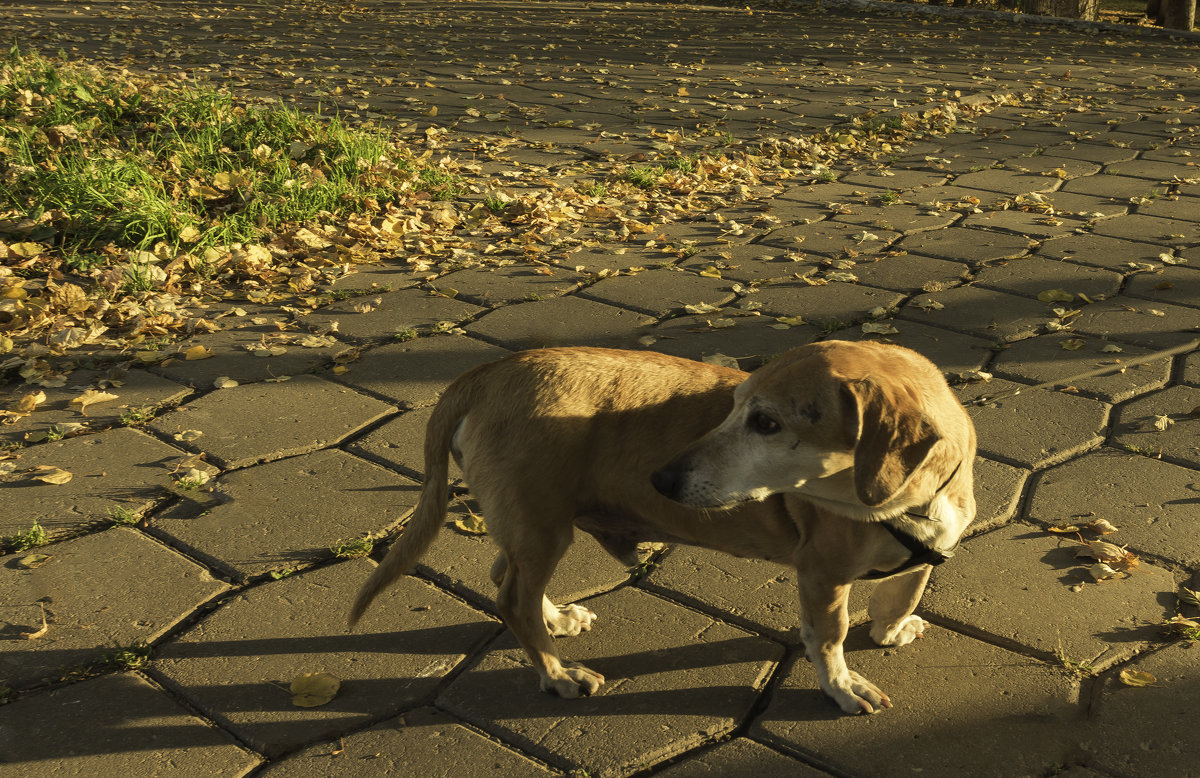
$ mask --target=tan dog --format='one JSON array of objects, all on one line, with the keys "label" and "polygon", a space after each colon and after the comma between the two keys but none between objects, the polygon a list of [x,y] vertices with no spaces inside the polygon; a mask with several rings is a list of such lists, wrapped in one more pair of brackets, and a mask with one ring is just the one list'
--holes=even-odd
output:
[{"label": "tan dog", "polygon": [[576,527],[592,534],[619,560],[634,565],[639,541],[685,543],[796,566],[799,581],[803,639],[824,691],[848,714],[891,707],[887,695],[845,665],[842,647],[848,628],[847,599],[851,583],[863,577],[884,578],[870,598],[871,636],[881,645],[900,646],[920,637],[926,622],[913,614],[931,570],[957,542],[976,511],[971,482],[976,439],[971,422],[932,362],[899,346],[833,341],[795,348],[752,374],[653,353],[583,348],[525,351],[467,372],[450,385],[432,415],[425,440],[426,479],[418,505],[404,532],[364,586],[352,607],[352,626],[378,593],[415,565],[443,524],[447,503],[448,455],[454,453],[500,551],[490,575],[499,588],[497,608],[538,671],[541,688],[569,698],[598,691],[605,678],[582,666],[564,666],[553,638],[589,629],[596,614],[578,605],[555,606],[543,595]]}]

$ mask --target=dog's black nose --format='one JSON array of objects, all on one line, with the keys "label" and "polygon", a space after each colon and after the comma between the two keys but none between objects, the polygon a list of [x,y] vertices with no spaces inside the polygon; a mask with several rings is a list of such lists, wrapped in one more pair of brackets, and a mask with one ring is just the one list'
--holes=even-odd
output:
[{"label": "dog's black nose", "polygon": [[651,481],[656,490],[664,496],[671,499],[675,499],[678,489],[681,470],[672,463],[655,472],[651,476]]}]

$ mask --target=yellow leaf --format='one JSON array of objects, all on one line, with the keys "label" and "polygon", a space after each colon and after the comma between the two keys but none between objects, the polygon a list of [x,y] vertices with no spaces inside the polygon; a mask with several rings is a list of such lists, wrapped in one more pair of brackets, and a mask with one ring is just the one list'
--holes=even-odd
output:
[{"label": "yellow leaf", "polygon": [[337,365],[332,368],[331,372],[336,375],[343,375],[349,372],[349,367],[342,365]]},{"label": "yellow leaf", "polygon": [[455,526],[461,531],[467,534],[478,535],[482,535],[487,533],[487,528],[482,516],[473,512],[468,512],[467,515],[454,519]]},{"label": "yellow leaf", "polygon": [[184,356],[187,361],[204,359],[214,356],[213,352],[203,345],[196,345],[184,351]]},{"label": "yellow leaf", "polygon": [[106,402],[118,399],[118,395],[94,389],[89,389],[71,400],[69,404],[76,404],[80,405],[80,413],[86,416],[86,410],[89,405]]},{"label": "yellow leaf", "polygon": [[1075,338],[1062,341],[1059,344],[1062,349],[1070,351],[1078,350],[1084,347],[1085,343],[1084,339]]},{"label": "yellow leaf", "polygon": [[776,317],[776,321],[782,324],[790,326],[796,326],[803,325],[805,322],[801,316],[797,315],[798,316],[788,316]]},{"label": "yellow leaf", "polygon": [[7,410],[11,415],[24,416],[33,413],[37,406],[46,401],[46,395],[44,391],[40,390],[28,393],[19,398],[16,403]]},{"label": "yellow leaf", "polygon": [[300,707],[317,707],[328,703],[335,697],[340,688],[340,680],[328,673],[320,672],[302,675],[293,680],[290,686],[290,690],[293,694],[293,704]]},{"label": "yellow leaf", "polygon": [[33,480],[41,481],[48,484],[59,485],[69,482],[72,478],[73,474],[54,466],[44,465],[38,467],[35,472],[36,474],[32,476]]},{"label": "yellow leaf", "polygon": [[1047,531],[1054,533],[1065,534],[1075,533],[1079,531],[1079,527],[1074,525],[1055,525],[1047,528]]},{"label": "yellow leaf", "polygon": [[18,560],[18,564],[25,569],[35,569],[41,566],[51,559],[51,555],[43,554],[38,553],[25,556]]},{"label": "yellow leaf", "polygon": [[714,266],[709,266],[699,272],[699,275],[718,279],[722,278],[721,271]]},{"label": "yellow leaf", "polygon": [[1120,681],[1127,686],[1138,687],[1154,686],[1157,682],[1157,678],[1152,674],[1148,672],[1135,670],[1129,668],[1125,668],[1120,672],[1119,677]]}]

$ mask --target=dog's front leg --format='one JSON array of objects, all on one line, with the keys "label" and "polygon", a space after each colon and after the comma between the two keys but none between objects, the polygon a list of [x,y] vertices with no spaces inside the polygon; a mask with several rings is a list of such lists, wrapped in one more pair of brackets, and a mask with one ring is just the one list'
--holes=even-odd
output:
[{"label": "dog's front leg", "polygon": [[922,636],[927,623],[913,613],[924,591],[932,569],[929,565],[922,565],[904,573],[880,581],[872,594],[868,608],[868,614],[871,621],[870,635],[877,644],[885,646],[903,646]]},{"label": "dog's front leg", "polygon": [[805,573],[803,568],[798,575],[802,613],[802,635],[808,660],[814,665],[822,691],[834,700],[845,713],[872,713],[884,707],[892,707],[889,698],[871,682],[848,669],[844,657],[843,646],[848,630],[847,602],[850,589],[850,584],[835,584]]}]

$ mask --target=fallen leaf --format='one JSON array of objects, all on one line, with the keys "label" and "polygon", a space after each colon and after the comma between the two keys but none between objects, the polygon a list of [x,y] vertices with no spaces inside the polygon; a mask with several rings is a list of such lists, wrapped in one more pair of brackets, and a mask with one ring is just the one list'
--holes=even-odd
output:
[{"label": "fallen leaf", "polygon": [[44,636],[48,631],[48,623],[46,618],[45,607],[44,603],[39,602],[41,609],[41,614],[42,624],[41,628],[35,631],[21,633],[21,636],[26,639],[37,639]]},{"label": "fallen leaf", "polygon": [[56,485],[61,485],[67,483],[73,478],[73,474],[54,466],[44,465],[36,468],[36,474],[32,476],[33,480],[41,481],[45,483]]},{"label": "fallen leaf", "polygon": [[76,404],[80,405],[80,414],[87,416],[87,407],[91,405],[110,401],[118,399],[118,395],[95,389],[89,389],[84,392],[70,401],[70,404]]},{"label": "fallen leaf", "polygon": [[18,559],[18,563],[22,568],[29,569],[35,569],[41,566],[51,559],[51,555],[43,554],[32,554]]},{"label": "fallen leaf", "polygon": [[221,389],[225,389],[238,386],[238,382],[235,380],[227,376],[222,376],[215,379],[213,383],[214,388]]},{"label": "fallen leaf", "polygon": [[1123,348],[1115,344],[1108,344],[1101,348],[1101,351],[1105,353],[1119,353],[1123,352]]},{"label": "fallen leaf", "polygon": [[1090,566],[1088,569],[1089,574],[1097,581],[1103,581],[1118,575],[1118,571],[1103,562],[1099,562]]},{"label": "fallen leaf", "polygon": [[185,360],[190,361],[204,359],[214,356],[213,352],[203,345],[196,345],[184,350],[184,356]]},{"label": "fallen leaf", "polygon": [[47,400],[46,395],[44,391],[40,390],[24,394],[7,410],[7,414],[17,416],[26,416],[34,412],[37,406]]},{"label": "fallen leaf", "polygon": [[1097,519],[1081,525],[1083,528],[1101,535],[1107,535],[1118,531],[1118,528],[1106,519]]},{"label": "fallen leaf", "polygon": [[1164,415],[1155,415],[1154,428],[1159,431],[1165,431],[1174,424],[1174,422],[1169,415],[1162,414]]},{"label": "fallen leaf", "polygon": [[1152,686],[1157,683],[1157,678],[1149,672],[1136,670],[1129,668],[1124,668],[1119,675],[1119,679],[1123,684],[1133,687],[1141,687]]},{"label": "fallen leaf", "polygon": [[198,438],[203,435],[202,431],[191,429],[187,430],[184,430],[179,433],[177,433],[172,437],[176,440],[182,442],[189,442]]},{"label": "fallen leaf", "polygon": [[1080,350],[1084,347],[1085,343],[1084,339],[1075,338],[1061,341],[1059,344],[1062,349],[1070,351]]},{"label": "fallen leaf", "polygon": [[1077,550],[1076,557],[1090,557],[1099,561],[1110,562],[1120,561],[1126,558],[1127,552],[1122,548],[1106,541],[1095,540],[1083,542],[1083,547]]},{"label": "fallen leaf", "polygon": [[1178,600],[1182,603],[1193,607],[1200,608],[1200,593],[1185,586],[1181,586],[1177,596]]},{"label": "fallen leaf", "polygon": [[799,326],[805,324],[805,322],[802,316],[796,315],[798,316],[786,316],[776,317],[776,321],[783,325],[792,326]]},{"label": "fallen leaf", "polygon": [[1047,532],[1062,534],[1071,534],[1076,533],[1081,529],[1075,525],[1056,525],[1047,528]]},{"label": "fallen leaf", "polygon": [[684,306],[685,311],[691,314],[703,314],[714,313],[720,311],[720,308],[707,303],[697,303],[699,304],[687,305]]},{"label": "fallen leaf", "polygon": [[883,335],[898,334],[900,331],[890,324],[884,323],[869,322],[862,325],[862,332],[865,334],[879,334]]},{"label": "fallen leaf", "polygon": [[487,533],[486,525],[482,516],[469,510],[465,515],[454,520],[455,527],[466,534],[477,535],[482,535]]},{"label": "fallen leaf", "polygon": [[1052,289],[1041,292],[1037,295],[1037,299],[1045,303],[1068,302],[1074,301],[1075,297],[1073,294],[1061,289]]},{"label": "fallen leaf", "polygon": [[293,695],[293,704],[299,707],[317,707],[328,703],[335,697],[340,688],[340,680],[327,673],[320,672],[301,675],[291,682],[289,689]]}]

